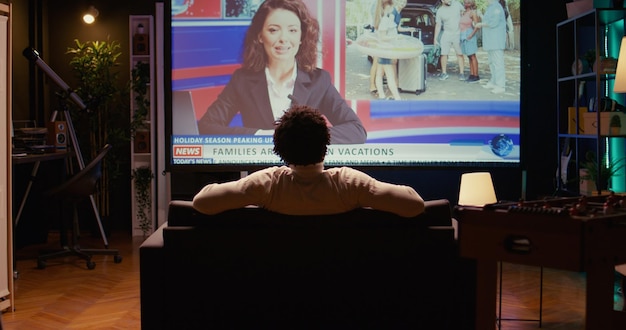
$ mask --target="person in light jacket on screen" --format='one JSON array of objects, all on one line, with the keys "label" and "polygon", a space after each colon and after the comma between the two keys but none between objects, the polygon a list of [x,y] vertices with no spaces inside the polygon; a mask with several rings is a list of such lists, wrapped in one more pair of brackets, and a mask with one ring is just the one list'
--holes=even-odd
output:
[{"label": "person in light jacket on screen", "polygon": [[[235,71],[230,80],[216,100],[199,120],[199,134],[216,135],[234,134],[245,135],[271,135],[277,121],[292,104],[301,104],[320,109],[330,129],[331,144],[361,144],[366,141],[367,133],[360,119],[342,97],[332,83],[330,75],[327,71],[316,67],[317,59],[317,45],[319,38],[319,23],[311,15],[302,0],[265,0],[258,9],[245,36],[242,67]],[[241,114],[243,127],[228,126],[237,113]]]},{"label": "person in light jacket on screen", "polygon": [[483,49],[487,51],[488,55],[489,68],[491,75],[489,82],[482,87],[490,89],[492,93],[498,94],[506,92],[506,78],[504,58],[504,52],[506,45],[507,34],[506,29],[506,21],[504,9],[498,0],[488,0],[488,5],[482,20],[477,26],[482,29],[483,37]]}]

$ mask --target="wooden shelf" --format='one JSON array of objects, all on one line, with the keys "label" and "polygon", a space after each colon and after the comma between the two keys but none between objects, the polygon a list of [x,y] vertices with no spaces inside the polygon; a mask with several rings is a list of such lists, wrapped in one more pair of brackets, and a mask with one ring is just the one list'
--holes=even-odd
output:
[{"label": "wooden shelf", "polygon": [[[149,81],[147,84],[147,90],[146,101],[149,102],[149,109],[143,122],[143,127],[136,132],[131,143],[131,170],[143,167],[148,167],[155,174],[155,134],[156,130],[155,123],[151,118],[156,118],[156,102],[155,91],[153,82],[155,81],[155,59],[154,20],[152,15],[129,15],[130,64],[131,78],[132,72],[136,67],[137,63],[144,63],[148,64],[149,72]],[[149,195],[150,194],[152,203],[150,208],[144,212],[152,219],[152,229],[145,233],[140,227],[140,221],[137,217],[139,206],[135,197],[136,193],[134,181],[130,182],[131,186],[132,208],[132,236],[139,236],[149,235],[155,230],[157,225],[155,219],[156,212],[155,203],[156,182],[153,179]],[[137,108],[135,104],[135,93],[131,91],[131,108],[133,112]],[[133,117],[133,113],[131,113],[131,121]]]}]

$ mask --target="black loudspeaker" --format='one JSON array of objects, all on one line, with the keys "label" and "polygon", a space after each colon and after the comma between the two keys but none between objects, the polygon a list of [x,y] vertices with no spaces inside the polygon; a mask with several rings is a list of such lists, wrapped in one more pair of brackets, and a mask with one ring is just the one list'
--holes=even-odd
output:
[{"label": "black loudspeaker", "polygon": [[55,121],[48,124],[48,144],[53,145],[58,149],[66,149],[67,147],[68,134],[66,122],[64,121]]},{"label": "black loudspeaker", "polygon": [[149,55],[149,36],[146,34],[135,34],[133,37],[133,54],[136,55]]},{"label": "black loudspeaker", "polygon": [[134,142],[134,152],[137,153],[149,153],[150,151],[150,132],[148,131],[138,131],[135,133]]}]

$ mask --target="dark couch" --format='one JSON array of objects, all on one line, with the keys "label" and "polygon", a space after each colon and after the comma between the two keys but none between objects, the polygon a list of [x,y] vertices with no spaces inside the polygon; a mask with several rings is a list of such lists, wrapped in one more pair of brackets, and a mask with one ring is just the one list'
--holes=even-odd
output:
[{"label": "dark couch", "polygon": [[263,328],[320,329],[473,329],[473,287],[474,269],[470,261],[459,259],[451,221],[450,206],[446,200],[428,201],[425,213],[415,218],[402,218],[389,213],[368,209],[358,209],[342,214],[319,216],[290,216],[274,213],[258,208],[242,208],[210,216],[197,213],[188,201],[171,201],[167,222],[140,246],[141,312],[142,329],[259,329]]}]

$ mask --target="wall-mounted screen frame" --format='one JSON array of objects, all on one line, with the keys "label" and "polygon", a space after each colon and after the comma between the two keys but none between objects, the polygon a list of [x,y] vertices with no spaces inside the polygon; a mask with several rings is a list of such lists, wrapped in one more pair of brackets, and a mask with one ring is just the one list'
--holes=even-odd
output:
[{"label": "wall-mounted screen frame", "polygon": [[[480,81],[472,82],[460,79],[468,78],[470,65],[467,56],[463,56],[464,68],[463,77],[459,71],[459,58],[453,49],[449,51],[447,64],[448,78],[442,76],[441,58],[433,60],[435,47],[433,40],[441,3],[433,0],[410,1],[401,12],[401,26],[410,30],[398,33],[420,41],[421,51],[419,55],[391,62],[397,67],[397,82],[402,100],[379,99],[380,94],[371,93],[369,79],[373,58],[368,39],[373,33],[368,27],[372,22],[374,0],[304,0],[310,12],[319,22],[318,66],[329,73],[334,87],[359,119],[368,134],[365,143],[331,144],[325,163],[330,166],[379,167],[423,166],[520,166],[520,92],[521,88],[520,1],[510,1],[506,8],[504,57],[506,82],[505,91],[484,88],[492,83],[489,51],[485,50],[484,35],[479,28],[477,56]],[[233,73],[241,67],[243,41],[253,15],[262,1],[206,0],[183,1],[172,0],[168,3],[171,16],[166,14],[166,43],[171,51],[166,57],[166,93],[172,92],[166,98],[166,154],[170,168],[180,170],[243,170],[282,164],[272,152],[272,136],[260,134],[207,134],[198,129],[198,123],[231,80]],[[230,127],[245,127],[245,119],[239,114],[227,119]],[[489,1],[477,1],[476,13],[484,17]],[[396,49],[403,52],[401,44]],[[388,90],[385,95],[394,96]]]}]

